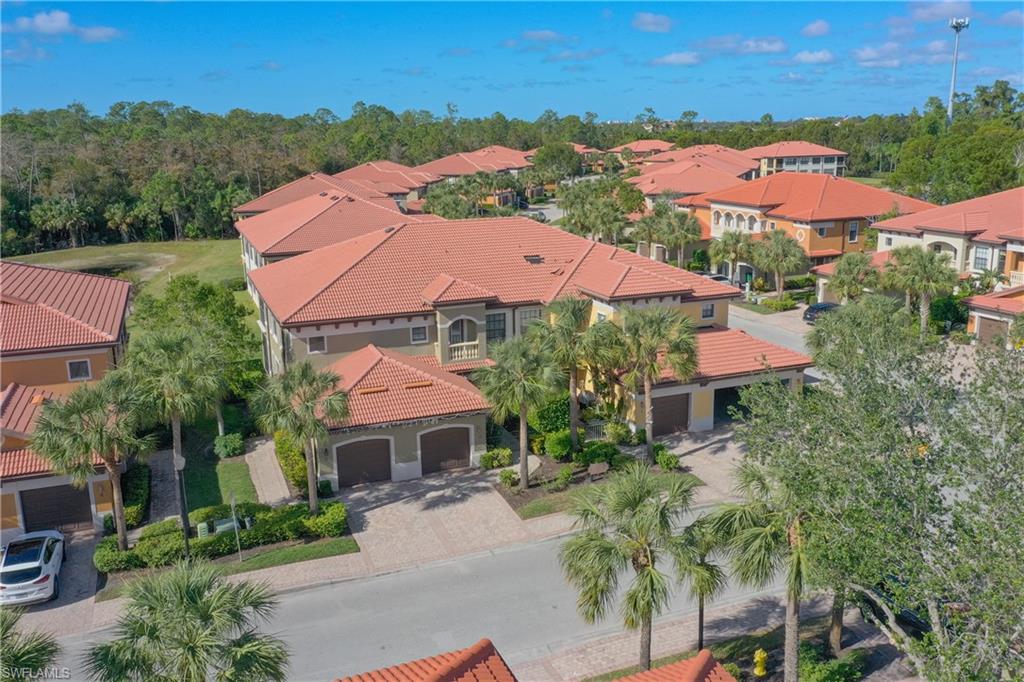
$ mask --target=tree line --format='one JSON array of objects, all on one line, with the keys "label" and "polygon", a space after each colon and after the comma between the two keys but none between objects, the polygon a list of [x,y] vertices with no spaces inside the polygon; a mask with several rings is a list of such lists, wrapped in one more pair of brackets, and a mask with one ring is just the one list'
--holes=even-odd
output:
[{"label": "tree line", "polygon": [[742,149],[786,139],[803,139],[848,151],[848,175],[892,173],[891,186],[938,202],[954,201],[1021,184],[1024,161],[1024,96],[1003,80],[956,96],[954,126],[944,126],[941,101],[932,97],[921,112],[778,122],[767,114],[757,122],[702,123],[692,109],[669,121],[649,108],[629,122],[604,123],[592,112],[563,116],[548,110],[532,122],[497,113],[481,118],[463,118],[452,105],[442,117],[419,109],[397,113],[379,105],[357,103],[347,119],[325,109],[294,117],[236,109],[223,114],[206,113],[167,102],[118,102],[101,116],[78,104],[55,110],[12,111],[2,116],[2,216],[4,251],[11,255],[68,246],[123,241],[221,237],[232,233],[231,207],[313,170],[334,173],[370,160],[387,159],[415,165],[452,153],[497,144],[525,150],[554,142],[577,142],[604,149],[639,138],[662,138],[682,146],[712,142]]}]

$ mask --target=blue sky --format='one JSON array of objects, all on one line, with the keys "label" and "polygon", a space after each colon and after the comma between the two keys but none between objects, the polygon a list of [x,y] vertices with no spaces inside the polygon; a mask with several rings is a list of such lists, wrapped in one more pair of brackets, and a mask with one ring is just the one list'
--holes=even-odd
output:
[{"label": "blue sky", "polygon": [[570,3],[190,3],[2,3],[2,110],[59,107],[76,100],[101,113],[117,101],[165,100],[219,113],[237,107],[293,115],[324,107],[346,116],[355,101],[442,112],[451,101],[465,117],[500,112],[530,119],[551,108],[562,114],[596,112],[601,120],[629,119],[648,106],[667,119],[691,108],[710,120],[752,119],[770,111],[778,120],[807,116],[907,112],[933,94],[946,97],[952,44],[949,16],[971,16],[971,26],[962,36],[959,90],[1004,77],[1021,89],[1024,58],[1024,15],[1021,3],[920,2]]}]

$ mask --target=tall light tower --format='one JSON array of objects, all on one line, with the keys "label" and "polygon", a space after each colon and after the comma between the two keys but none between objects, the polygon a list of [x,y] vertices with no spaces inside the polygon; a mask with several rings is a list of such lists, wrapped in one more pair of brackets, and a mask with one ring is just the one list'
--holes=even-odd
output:
[{"label": "tall light tower", "polygon": [[960,33],[969,26],[969,18],[952,18],[949,23],[950,28],[955,32],[955,38],[953,58],[951,83],[947,107],[947,124],[951,124],[953,115],[953,100],[955,92],[957,64],[958,58],[958,50]]}]

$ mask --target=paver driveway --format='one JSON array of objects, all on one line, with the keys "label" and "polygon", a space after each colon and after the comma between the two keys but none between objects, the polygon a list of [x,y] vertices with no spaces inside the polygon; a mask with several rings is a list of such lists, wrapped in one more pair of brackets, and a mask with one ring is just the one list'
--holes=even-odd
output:
[{"label": "paver driveway", "polygon": [[94,597],[97,583],[97,574],[92,562],[96,538],[87,534],[68,535],[67,559],[60,573],[60,597],[56,600],[27,607],[20,626],[25,630],[44,630],[59,636],[88,630],[93,624]]},{"label": "paver driveway", "polygon": [[428,476],[421,479],[395,483],[375,483],[343,489],[340,496],[348,507],[350,526],[364,556],[373,571],[393,570],[526,541],[531,538],[526,526],[492,486],[493,474],[476,469]]}]

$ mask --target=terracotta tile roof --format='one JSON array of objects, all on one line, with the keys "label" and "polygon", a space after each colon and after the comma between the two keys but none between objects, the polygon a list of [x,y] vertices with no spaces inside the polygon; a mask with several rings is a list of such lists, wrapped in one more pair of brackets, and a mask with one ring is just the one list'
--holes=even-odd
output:
[{"label": "terracotta tile roof", "polygon": [[635,153],[639,154],[664,152],[671,149],[675,146],[673,143],[655,139],[645,139],[643,140],[638,140],[613,147],[609,151],[611,152],[620,153],[628,148]]},{"label": "terracotta tile roof", "polygon": [[516,678],[489,639],[483,639],[474,645],[465,649],[449,652],[371,672],[336,680],[335,682],[515,682]]},{"label": "terracotta tile roof", "polygon": [[664,192],[693,195],[720,190],[735,186],[740,182],[734,174],[693,160],[685,160],[672,163],[658,164],[639,176],[628,178],[627,181],[635,186],[648,196],[658,195]]},{"label": "terracotta tile roof", "polygon": [[848,156],[847,152],[804,141],[784,141],[762,146],[753,147],[743,150],[744,154],[754,159],[786,157],[815,156]]},{"label": "terracotta tile roof", "polygon": [[583,293],[617,297],[677,294],[692,299],[735,297],[738,290],[694,274],[521,217],[411,223],[371,233],[250,271],[250,278],[275,316],[285,326],[419,314],[433,310],[433,305],[424,300],[423,291],[443,273],[494,295],[501,305],[545,304],[561,296]]},{"label": "terracotta tile roof", "polygon": [[[807,368],[813,364],[810,357],[754,337],[741,330],[721,327],[713,327],[698,330],[696,335],[698,368],[688,383],[699,382],[764,372]],[[665,367],[662,371],[659,383],[675,382],[675,376],[670,368]]]},{"label": "terracotta tile roof", "polygon": [[356,195],[385,207],[395,208],[396,204],[387,194],[357,183],[318,172],[314,172],[267,192],[256,198],[235,207],[235,213],[261,213],[284,205],[296,200],[324,192],[344,192],[352,195]]},{"label": "terracotta tile roof", "polygon": [[427,172],[418,171],[408,166],[390,161],[371,161],[337,173],[333,177],[359,182],[368,182],[370,187],[374,187],[379,191],[390,194],[407,193],[414,190],[442,180],[441,176]]},{"label": "terracotta tile roof", "polygon": [[895,206],[901,213],[911,213],[935,207],[930,203],[827,174],[782,172],[756,179],[725,190],[707,193],[703,198],[709,202],[756,207],[767,215],[805,222],[871,217],[887,213]]},{"label": "terracotta tile roof", "polygon": [[695,656],[691,658],[650,670],[620,678],[615,682],[736,682],[735,678],[720,664],[716,662],[709,650],[703,649]]},{"label": "terracotta tile roof", "polygon": [[[34,477],[55,473],[48,460],[29,449],[23,448],[19,449],[5,450],[0,453],[0,480]],[[93,463],[95,467],[103,467],[103,461],[97,456],[93,456]]]},{"label": "terracotta tile roof", "polygon": [[416,360],[425,365],[446,371],[455,374],[467,374],[480,367],[494,365],[494,362],[490,358],[449,363],[442,365],[435,355],[425,355],[421,356],[416,356]]},{"label": "terracotta tile roof", "polygon": [[460,279],[441,273],[421,292],[424,300],[435,305],[473,302],[493,300],[497,298],[494,293]]},{"label": "terracotta tile roof", "polygon": [[335,190],[310,195],[236,222],[235,227],[260,253],[269,256],[293,255],[350,239],[375,230],[411,221],[420,221],[423,217],[401,213],[392,201],[390,207],[365,199],[361,196]]},{"label": "terracotta tile roof", "polygon": [[760,163],[744,153],[732,148],[721,145],[707,144],[705,145],[695,145],[681,149],[665,151],[648,157],[643,161],[648,167],[682,161],[698,161],[704,164],[732,174],[737,178],[760,167]]},{"label": "terracotta tile roof", "polygon": [[0,394],[0,429],[5,433],[24,439],[28,439],[34,431],[35,423],[46,401],[53,399],[54,392],[34,387],[12,383],[7,385]]},{"label": "terracotta tile roof", "polygon": [[971,296],[963,299],[963,303],[969,308],[976,308],[999,313],[1004,313],[1012,316],[1024,315],[1024,285],[987,294]]},{"label": "terracotta tile roof", "polygon": [[108,346],[118,343],[127,309],[131,285],[127,281],[104,276],[0,260],[0,351],[11,354],[81,346]]},{"label": "terracotta tile roof", "polygon": [[830,257],[837,257],[842,256],[844,252],[842,250],[834,249],[822,249],[820,250],[813,250],[808,252],[808,256],[811,258]]},{"label": "terracotta tile roof", "polygon": [[[890,258],[892,253],[891,251],[876,251],[871,254],[871,265],[877,270],[881,271]],[[826,277],[830,277],[834,275],[837,260],[827,263],[810,268],[810,272],[814,274]]]},{"label": "terracotta tile roof", "polygon": [[1001,243],[1007,240],[1024,241],[1024,186],[1001,192],[942,206],[873,223],[875,228],[918,235],[924,230],[942,232],[969,236],[972,240]]},{"label": "terracotta tile roof", "polygon": [[375,346],[371,344],[342,358],[330,365],[330,369],[343,377],[340,386],[348,396],[349,417],[342,421],[327,424],[334,429],[345,429],[386,424],[449,415],[475,413],[489,410],[490,406],[477,388],[465,378],[446,371],[412,356]]},{"label": "terracotta tile roof", "polygon": [[448,177],[470,175],[480,172],[497,172],[525,168],[533,165],[525,158],[528,153],[498,145],[492,145],[475,151],[457,153],[419,165],[413,169],[418,172],[427,173]]}]

